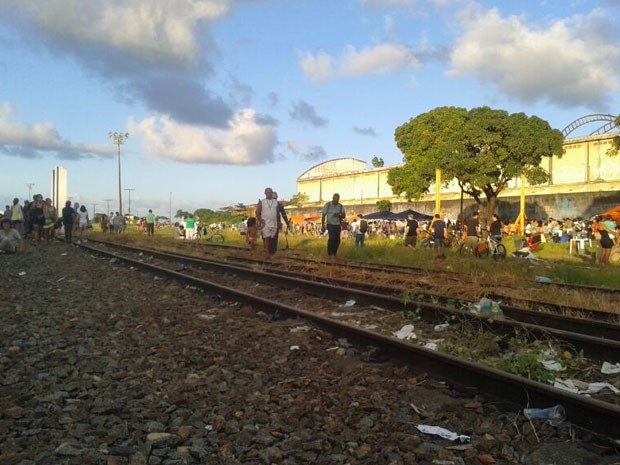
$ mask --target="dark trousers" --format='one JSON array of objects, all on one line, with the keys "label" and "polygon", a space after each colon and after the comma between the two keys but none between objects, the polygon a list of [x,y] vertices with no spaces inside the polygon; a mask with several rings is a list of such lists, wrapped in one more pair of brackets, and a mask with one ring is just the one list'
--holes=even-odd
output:
[{"label": "dark trousers", "polygon": [[147,223],[147,235],[152,236],[150,235],[154,235],[154,223]]},{"label": "dark trousers", "polygon": [[341,225],[334,225],[328,224],[327,227],[328,234],[327,251],[329,256],[336,256],[337,252],[339,246],[341,241],[340,237],[341,231]]},{"label": "dark trousers", "polygon": [[63,221],[65,240],[67,242],[71,242],[72,240],[73,227],[73,223],[64,223]]},{"label": "dark trousers", "polygon": [[358,232],[357,234],[356,232],[355,243],[355,247],[364,247],[365,233],[362,233]]}]

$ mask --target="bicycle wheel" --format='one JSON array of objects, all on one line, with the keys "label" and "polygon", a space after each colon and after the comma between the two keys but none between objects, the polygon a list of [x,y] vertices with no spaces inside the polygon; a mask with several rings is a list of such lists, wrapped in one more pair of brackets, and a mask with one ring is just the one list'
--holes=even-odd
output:
[{"label": "bicycle wheel", "polygon": [[193,236],[192,235],[192,239],[197,240],[195,241],[199,241],[201,238],[201,234],[199,232],[195,232]]},{"label": "bicycle wheel", "polygon": [[219,233],[215,233],[211,236],[210,237],[210,242],[219,243],[223,243],[224,241],[224,236]]},{"label": "bicycle wheel", "polygon": [[504,245],[502,244],[497,244],[495,252],[492,257],[496,260],[502,260],[506,258],[506,249]]}]

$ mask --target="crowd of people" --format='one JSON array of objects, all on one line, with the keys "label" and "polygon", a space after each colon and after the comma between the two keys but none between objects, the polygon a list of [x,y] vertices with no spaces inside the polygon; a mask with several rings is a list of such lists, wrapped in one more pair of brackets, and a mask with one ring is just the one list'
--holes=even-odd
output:
[{"label": "crowd of people", "polygon": [[[290,222],[283,205],[272,188],[268,187],[264,191],[265,197],[259,200],[256,206],[256,216],[246,218],[236,227],[252,251],[257,248],[258,238],[262,238],[264,253],[270,257],[277,252],[279,232],[313,236],[327,236],[327,255],[335,258],[342,240],[354,239],[355,248],[364,248],[367,236],[402,240],[409,249],[416,249],[422,239],[425,245],[430,244],[439,252],[456,238],[472,249],[477,246],[483,233],[498,242],[509,236],[525,237],[527,247],[535,249],[547,242],[567,242],[575,238],[599,241],[598,261],[604,265],[608,264],[612,248],[620,245],[620,226],[610,217],[589,219],[577,218],[528,220],[522,231],[518,224],[505,222],[496,214],[482,227],[478,211],[473,213],[462,222],[443,218],[438,213],[429,221],[418,221],[411,213],[405,221],[381,220],[366,220],[362,214],[355,215],[349,223],[338,193],[333,194],[332,199],[322,207],[320,220],[294,224]],[[36,244],[46,243],[61,235],[68,242],[87,239],[91,221],[86,206],[67,201],[61,212],[57,212],[50,199],[36,193],[31,201],[25,200],[22,206],[16,197],[11,205],[6,205],[0,225],[0,253],[14,253],[19,250],[23,239],[29,239]],[[195,215],[189,214],[173,225],[173,239],[192,239],[207,233],[207,228]],[[117,212],[99,215],[102,233],[121,233],[127,229],[127,218]],[[156,218],[151,209],[148,214],[137,221],[138,229],[150,236],[155,235]],[[210,226],[216,229],[224,225],[215,224]]]},{"label": "crowd of people", "polygon": [[72,207],[71,201],[67,201],[60,213],[54,206],[50,198],[44,199],[41,194],[34,194],[32,201],[26,200],[21,205],[18,198],[13,198],[13,205],[6,205],[2,218],[2,227],[0,251],[4,253],[14,253],[22,247],[24,239],[30,239],[33,244],[46,244],[57,238],[58,234],[62,235],[65,241],[70,242],[75,238],[80,239],[87,239],[90,220],[86,207],[76,202]]}]

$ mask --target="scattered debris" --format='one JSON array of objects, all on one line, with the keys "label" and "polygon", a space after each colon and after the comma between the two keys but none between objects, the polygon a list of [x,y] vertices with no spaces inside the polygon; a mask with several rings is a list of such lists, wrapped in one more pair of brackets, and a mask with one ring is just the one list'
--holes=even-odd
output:
[{"label": "scattered debris", "polygon": [[420,424],[416,426],[419,431],[425,434],[434,435],[438,436],[442,438],[447,439],[451,441],[458,441],[462,443],[466,443],[470,441],[470,437],[465,435],[460,435],[456,433],[443,428],[437,426],[425,425]]},{"label": "scattered debris", "polygon": [[410,324],[408,324],[404,326],[398,331],[397,332],[393,332],[393,336],[397,337],[398,339],[409,340],[413,339],[417,339],[417,337],[415,333],[414,332],[414,325]]},{"label": "scattered debris", "polygon": [[565,409],[561,405],[557,405],[550,408],[541,409],[535,408],[524,409],[523,413],[526,418],[534,418],[539,419],[544,421],[552,426],[556,427],[566,420],[566,416]]}]

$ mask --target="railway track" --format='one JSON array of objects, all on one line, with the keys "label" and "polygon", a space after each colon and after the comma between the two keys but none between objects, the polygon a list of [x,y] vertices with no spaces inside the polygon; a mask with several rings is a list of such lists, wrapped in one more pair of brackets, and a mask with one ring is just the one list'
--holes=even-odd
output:
[{"label": "railway track", "polygon": [[[553,388],[548,385],[531,381],[472,362],[423,348],[359,326],[334,319],[318,312],[312,312],[273,298],[264,298],[248,292],[188,274],[186,268],[204,266],[196,259],[181,257],[174,260],[189,260],[182,264],[177,261],[177,270],[168,269],[146,262],[144,254],[156,254],[152,251],[133,250],[134,255],[142,253],[142,257],[131,258],[112,251],[87,246],[93,252],[116,258],[134,266],[185,281],[193,286],[248,303],[264,311],[269,311],[276,316],[284,314],[306,319],[355,341],[379,347],[384,352],[417,370],[422,370],[460,387],[475,387],[490,398],[521,408],[528,405],[547,405],[562,404],[572,422],[590,430],[617,437],[620,430],[620,407],[610,403],[584,397]],[[344,289],[339,286],[326,287],[324,283],[303,284],[300,278],[287,278],[299,289],[306,286],[312,287],[312,293],[321,293],[328,299],[343,299],[355,292],[356,298],[366,298],[368,302],[380,302],[384,304],[390,300],[396,306],[397,299],[360,290]],[[226,272],[237,275],[254,273],[252,280],[277,280],[281,287],[284,276],[235,266]],[[573,335],[579,344],[592,344],[588,351],[612,350],[618,353],[617,341],[610,341],[607,349],[591,336]],[[556,330],[546,328],[540,332],[549,334]],[[557,331],[553,337],[568,336]],[[431,317],[425,312],[426,318],[437,318],[436,314]],[[537,329],[525,326],[529,332]],[[442,313],[445,309],[434,308]],[[401,308],[405,303],[398,301]],[[224,273],[220,267],[218,273]]]}]

